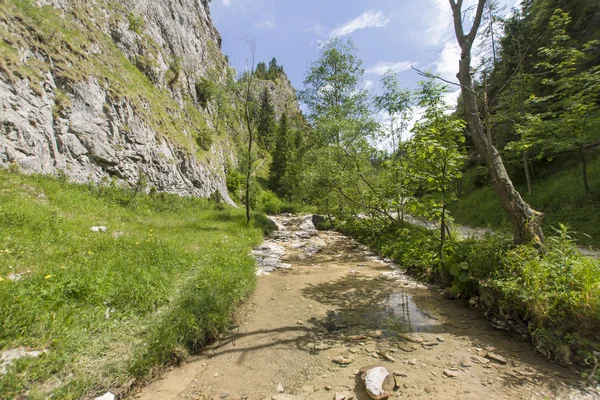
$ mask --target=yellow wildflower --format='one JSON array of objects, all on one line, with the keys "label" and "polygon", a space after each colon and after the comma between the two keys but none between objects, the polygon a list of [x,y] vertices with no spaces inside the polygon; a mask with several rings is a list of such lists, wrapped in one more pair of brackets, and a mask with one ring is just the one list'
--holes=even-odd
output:
[{"label": "yellow wildflower", "polygon": [[47,275],[43,278],[45,279],[49,279],[53,276],[51,275]]}]

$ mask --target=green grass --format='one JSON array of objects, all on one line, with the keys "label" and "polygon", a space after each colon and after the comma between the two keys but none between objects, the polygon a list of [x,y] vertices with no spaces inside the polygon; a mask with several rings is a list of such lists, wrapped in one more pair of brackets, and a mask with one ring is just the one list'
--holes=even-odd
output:
[{"label": "green grass", "polygon": [[[262,240],[262,229],[259,223],[246,226],[243,211],[219,206],[205,200],[161,194],[143,195],[111,186],[75,185],[60,179],[0,172],[0,350],[23,347],[48,351],[43,356],[33,359],[22,359],[13,365],[8,374],[0,376],[0,398],[76,398],[124,389],[132,379],[144,378],[167,363],[180,361],[188,352],[197,350],[209,339],[229,326],[233,308],[252,291],[255,281],[254,262],[248,255],[251,248]],[[90,232],[91,226],[108,226],[108,232]],[[21,279],[16,281],[9,279],[13,274],[20,274]]]},{"label": "green grass", "polygon": [[[588,169],[588,178],[590,183],[591,195],[586,198],[583,187],[581,172],[577,167],[564,170],[543,180],[534,181],[532,197],[527,192],[526,187],[517,186],[517,188],[527,202],[535,209],[541,211],[545,214],[545,230],[549,232],[551,227],[556,227],[561,223],[566,224],[574,231],[578,233],[575,237],[579,243],[596,247],[600,247],[600,157],[589,162]],[[480,227],[490,227],[507,231],[510,229],[504,212],[500,205],[495,193],[491,187],[476,188],[469,182],[473,177],[473,171],[468,171],[465,175],[465,183],[464,196],[450,208],[457,223]]]}]

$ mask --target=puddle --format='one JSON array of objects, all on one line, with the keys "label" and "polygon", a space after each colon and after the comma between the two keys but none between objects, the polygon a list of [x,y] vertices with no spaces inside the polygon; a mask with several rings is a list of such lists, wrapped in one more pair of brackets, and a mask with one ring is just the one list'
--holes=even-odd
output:
[{"label": "puddle", "polygon": [[[326,282],[316,285],[310,285],[303,291],[304,296],[327,306],[334,306],[334,310],[328,311],[326,317],[318,323],[330,334],[338,335],[353,335],[362,334],[368,331],[380,330],[384,336],[395,336],[399,333],[416,332],[427,332],[440,325],[440,319],[433,310],[422,309],[423,305],[427,305],[426,297],[431,296],[430,292],[409,291],[396,287],[385,280],[370,278],[363,278],[355,275],[351,275],[333,282]],[[418,304],[414,301],[417,296]]]}]

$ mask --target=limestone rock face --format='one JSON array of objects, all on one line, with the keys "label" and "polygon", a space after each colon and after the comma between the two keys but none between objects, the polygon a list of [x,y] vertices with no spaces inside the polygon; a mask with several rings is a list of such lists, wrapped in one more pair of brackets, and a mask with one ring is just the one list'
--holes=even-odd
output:
[{"label": "limestone rock face", "polygon": [[[11,34],[5,40],[11,49],[0,48],[0,169],[16,163],[24,173],[64,174],[76,182],[100,182],[113,179],[132,187],[143,178],[149,186],[164,192],[210,198],[217,191],[225,202],[234,205],[228,195],[225,180],[225,164],[237,160],[228,137],[216,137],[203,149],[198,143],[199,120],[204,116],[205,129],[211,130],[209,112],[196,105],[196,82],[210,70],[223,77],[228,63],[220,50],[221,37],[213,25],[207,0],[94,0],[38,0],[36,5],[49,8],[48,14],[68,22],[70,29],[79,29],[85,36],[85,43],[57,43],[59,39],[47,38],[45,32],[18,14],[19,10],[9,2],[0,19],[0,27]],[[145,97],[139,81],[155,92]],[[190,107],[195,107],[194,118],[190,117]],[[60,46],[64,51],[57,52],[51,46]],[[138,92],[132,93],[126,85],[130,85]],[[25,64],[28,70],[19,70]]]}]

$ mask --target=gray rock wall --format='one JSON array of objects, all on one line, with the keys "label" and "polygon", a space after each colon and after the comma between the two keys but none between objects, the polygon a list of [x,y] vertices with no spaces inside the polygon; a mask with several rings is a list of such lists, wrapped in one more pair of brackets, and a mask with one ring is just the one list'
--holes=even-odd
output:
[{"label": "gray rock wall", "polygon": [[[138,112],[127,96],[116,97],[109,92],[109,84],[94,74],[78,82],[57,82],[49,55],[41,53],[32,42],[31,48],[19,48],[23,62],[35,57],[51,65],[47,71],[41,69],[42,82],[36,82],[42,90],[34,90],[28,78],[16,79],[0,72],[0,168],[16,162],[25,173],[65,174],[77,182],[99,182],[107,178],[115,178],[134,186],[141,175],[145,175],[149,184],[164,192],[208,197],[218,190],[227,203],[233,204],[227,193],[224,170],[227,161],[235,161],[235,157],[226,138],[219,138],[200,158],[189,132],[181,132],[184,137],[189,136],[190,146],[183,146],[165,135]],[[153,42],[152,60],[156,60],[154,85],[172,96],[183,109],[184,98],[195,99],[194,83],[210,69],[225,70],[227,65],[220,51],[220,37],[212,23],[207,4],[199,0],[120,0],[116,8],[107,7],[112,2],[73,0],[39,0],[38,4],[50,4],[63,10],[67,19],[71,7],[92,7],[90,13],[104,34],[110,37],[127,58],[133,61],[149,49],[144,43]],[[170,63],[179,58],[182,67],[178,82],[167,84],[166,77]],[[142,16],[144,22],[143,36],[129,30],[128,15]],[[92,44],[89,51],[102,58],[101,50]],[[67,97],[68,101],[60,100],[58,86]],[[56,112],[58,101],[62,110]],[[0,27],[10,30],[12,26],[4,26]]]}]

